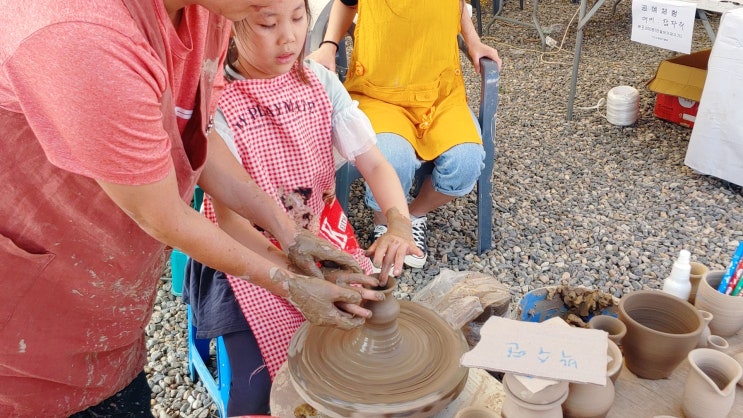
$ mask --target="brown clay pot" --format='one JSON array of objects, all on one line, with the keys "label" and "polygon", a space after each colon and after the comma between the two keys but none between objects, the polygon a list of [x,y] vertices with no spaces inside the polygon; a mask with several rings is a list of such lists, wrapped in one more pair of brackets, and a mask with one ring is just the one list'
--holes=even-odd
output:
[{"label": "brown clay pot", "polygon": [[698,291],[698,287],[701,279],[706,272],[709,271],[708,267],[703,264],[698,262],[693,261],[689,263],[691,267],[690,272],[690,278],[691,288],[690,295],[688,301],[693,304],[695,303],[696,295]]},{"label": "brown clay pot", "polygon": [[641,290],[626,294],[620,299],[619,310],[619,317],[627,327],[627,333],[621,342],[627,368],[639,377],[650,379],[660,379],[668,377],[678,365],[697,344],[704,325],[701,313],[685,300],[658,290]]},{"label": "brown clay pot", "polygon": [[503,379],[503,384],[508,386],[511,393],[517,398],[528,403],[540,405],[552,403],[561,398],[568,390],[568,382],[562,381],[547,387],[537,392],[532,392],[518,380],[514,374],[510,373],[505,373]]},{"label": "brown clay pot", "polygon": [[683,405],[684,417],[689,418],[723,418],[727,417],[734,403],[737,382],[743,374],[743,370],[736,360],[721,352],[712,349],[702,348],[691,351],[688,355],[690,369],[684,388]]},{"label": "brown clay pot", "polygon": [[563,418],[605,418],[614,403],[615,393],[614,385],[608,375],[604,386],[600,385],[583,383],[570,383],[568,398],[562,403]]},{"label": "brown clay pot", "polygon": [[743,326],[743,297],[737,296],[726,295],[716,290],[722,279],[724,271],[718,270],[711,270],[704,274],[700,281],[695,304],[697,308],[712,313],[713,317],[709,324],[712,334],[724,337],[728,337],[737,333]]},{"label": "brown clay pot", "polygon": [[596,315],[591,318],[588,323],[589,328],[602,330],[608,333],[609,340],[613,341],[616,345],[621,345],[621,340],[626,334],[627,329],[624,323],[616,317],[609,315]]}]

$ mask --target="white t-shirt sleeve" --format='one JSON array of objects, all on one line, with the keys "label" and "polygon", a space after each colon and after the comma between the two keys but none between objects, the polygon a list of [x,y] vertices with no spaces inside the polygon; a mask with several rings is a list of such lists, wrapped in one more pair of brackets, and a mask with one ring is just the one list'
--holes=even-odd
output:
[{"label": "white t-shirt sleeve", "polygon": [[352,99],[343,85],[335,74],[316,62],[309,60],[305,60],[306,65],[313,71],[323,85],[329,97],[333,107],[332,120],[332,139],[334,146],[334,153],[336,157],[336,169],[344,162],[337,157],[354,162],[356,157],[370,150],[377,142],[376,135],[368,118],[358,107],[358,102]]},{"label": "white t-shirt sleeve", "polygon": [[242,164],[241,158],[237,149],[233,134],[220,107],[218,108],[214,116],[214,127],[215,131],[219,134],[235,158]]}]

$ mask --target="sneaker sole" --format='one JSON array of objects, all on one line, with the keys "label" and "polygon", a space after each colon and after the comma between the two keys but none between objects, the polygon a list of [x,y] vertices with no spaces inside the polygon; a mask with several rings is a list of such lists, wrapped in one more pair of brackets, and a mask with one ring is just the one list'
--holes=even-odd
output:
[{"label": "sneaker sole", "polygon": [[427,254],[422,257],[418,257],[410,255],[406,255],[404,259],[404,264],[412,268],[422,268],[425,264],[427,260]]}]

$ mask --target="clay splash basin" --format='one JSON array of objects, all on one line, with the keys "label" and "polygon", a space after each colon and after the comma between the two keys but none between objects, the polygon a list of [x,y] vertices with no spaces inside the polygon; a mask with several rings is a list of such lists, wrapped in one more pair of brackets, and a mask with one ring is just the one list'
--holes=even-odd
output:
[{"label": "clay splash basin", "polygon": [[467,380],[468,369],[459,365],[460,356],[469,348],[461,331],[452,329],[438,314],[414,302],[396,300],[391,294],[396,282],[391,278],[385,292],[386,300],[365,305],[374,313],[362,328],[347,331],[305,323],[296,332],[289,346],[288,369],[294,388],[305,401],[323,414],[333,417],[430,417],[448,405],[459,395]]}]

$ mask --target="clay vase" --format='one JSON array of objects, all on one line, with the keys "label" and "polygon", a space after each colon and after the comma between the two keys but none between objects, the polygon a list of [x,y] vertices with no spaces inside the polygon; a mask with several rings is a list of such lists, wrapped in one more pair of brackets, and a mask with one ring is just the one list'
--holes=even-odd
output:
[{"label": "clay vase", "polygon": [[562,381],[556,384],[549,386],[538,392],[534,393],[529,390],[520,383],[512,373],[505,373],[503,380],[503,388],[505,396],[501,409],[501,416],[504,418],[562,418],[563,416],[561,405],[568,396],[568,382]]},{"label": "clay vase", "polygon": [[621,345],[621,340],[626,334],[627,329],[624,323],[616,317],[609,315],[595,315],[589,320],[588,324],[589,328],[598,329],[605,331],[609,334],[608,336],[609,340],[613,341],[617,346]]},{"label": "clay vase", "polygon": [[683,405],[684,417],[689,418],[725,418],[731,410],[735,398],[736,384],[743,374],[743,369],[737,361],[722,352],[705,348],[692,350],[687,356],[691,367],[684,388]]},{"label": "clay vase", "polygon": [[713,349],[727,354],[730,348],[728,341],[725,338],[715,335],[708,336],[708,341],[707,348]]},{"label": "clay vase", "polygon": [[673,371],[697,344],[704,325],[701,313],[685,300],[659,290],[641,290],[628,293],[621,298],[618,309],[620,319],[627,327],[627,332],[622,341],[622,348],[627,368],[639,377],[649,379],[660,379],[668,377]]},{"label": "clay vase", "polygon": [[615,389],[612,380],[607,376],[605,386],[593,384],[581,383],[570,383],[568,396],[562,405],[563,414],[564,418],[605,418],[613,404],[615,395]]},{"label": "clay vase", "polygon": [[607,348],[607,354],[609,358],[607,365],[607,374],[611,381],[615,383],[619,376],[623,365],[623,357],[622,353],[620,349],[613,341],[609,340]]},{"label": "clay vase", "polygon": [[455,418],[498,418],[498,415],[494,412],[486,408],[480,407],[465,407],[456,413]]},{"label": "clay vase", "polygon": [[699,310],[705,323],[704,329],[701,334],[696,348],[703,348],[707,347],[708,341],[708,337],[712,334],[709,325],[710,322],[713,318],[713,316],[709,311]]},{"label": "clay vase", "polygon": [[717,270],[710,270],[704,274],[699,284],[695,305],[698,309],[707,311],[712,313],[713,317],[709,324],[712,334],[724,337],[728,337],[737,333],[743,326],[743,297],[737,296],[725,295],[717,290],[725,271]]},{"label": "clay vase", "polygon": [[691,287],[690,295],[688,300],[691,304],[695,304],[696,295],[698,291],[698,287],[701,279],[706,272],[709,271],[708,267],[703,264],[698,262],[693,261],[689,263],[691,267],[689,279],[690,279]]}]

